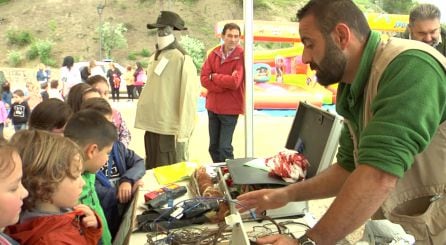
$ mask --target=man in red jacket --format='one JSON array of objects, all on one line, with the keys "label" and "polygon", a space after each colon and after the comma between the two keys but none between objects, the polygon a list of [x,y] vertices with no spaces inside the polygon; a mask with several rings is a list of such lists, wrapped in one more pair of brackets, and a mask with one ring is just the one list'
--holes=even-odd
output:
[{"label": "man in red jacket", "polygon": [[213,162],[223,162],[227,159],[234,159],[233,150],[232,139],[239,114],[243,114],[244,100],[244,52],[239,43],[241,34],[240,27],[234,23],[227,23],[222,30],[222,38],[224,43],[211,51],[202,68],[201,75],[201,85],[207,89],[206,102],[206,107],[208,111],[209,121],[209,133],[210,139],[209,152]]}]

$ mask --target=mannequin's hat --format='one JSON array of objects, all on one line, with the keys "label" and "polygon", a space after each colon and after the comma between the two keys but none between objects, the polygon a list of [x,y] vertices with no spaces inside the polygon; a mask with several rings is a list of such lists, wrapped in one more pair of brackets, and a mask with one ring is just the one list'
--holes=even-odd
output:
[{"label": "mannequin's hat", "polygon": [[184,25],[186,24],[185,23],[181,17],[177,14],[173,12],[169,11],[161,11],[160,15],[159,15],[157,20],[156,23],[152,24],[147,24],[147,28],[150,29],[160,28],[164,27],[169,26],[173,27],[174,30],[187,30],[187,29]]}]

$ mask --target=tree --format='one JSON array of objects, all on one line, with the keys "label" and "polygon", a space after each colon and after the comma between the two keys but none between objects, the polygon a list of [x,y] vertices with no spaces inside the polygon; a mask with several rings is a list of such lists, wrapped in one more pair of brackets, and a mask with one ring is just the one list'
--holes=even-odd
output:
[{"label": "tree", "polygon": [[204,48],[204,43],[201,41],[192,37],[190,37],[187,35],[183,36],[182,36],[180,41],[179,42],[180,44],[191,57],[197,69],[197,71],[200,71],[205,59],[206,52]]},{"label": "tree", "polygon": [[413,0],[381,0],[383,10],[391,14],[409,14],[410,10],[414,5],[415,4]]},{"label": "tree", "polygon": [[127,40],[124,34],[127,30],[122,23],[121,23],[114,25],[108,22],[106,22],[99,28],[102,28],[102,30],[97,30],[101,33],[102,37],[102,47],[107,57],[107,58],[111,58],[111,54],[112,50],[116,49],[125,48],[127,47]]}]

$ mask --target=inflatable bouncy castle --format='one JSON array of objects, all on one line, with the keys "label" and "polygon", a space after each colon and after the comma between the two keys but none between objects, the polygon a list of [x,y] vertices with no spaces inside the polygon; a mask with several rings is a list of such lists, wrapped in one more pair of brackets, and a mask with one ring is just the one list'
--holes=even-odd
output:
[{"label": "inflatable bouncy castle", "polygon": [[[314,105],[319,106],[323,104],[334,104],[336,96],[336,85],[325,88],[317,83],[315,75],[308,65],[303,63],[302,58],[303,46],[298,32],[299,24],[294,22],[259,21],[255,20],[253,24],[254,43],[264,42],[285,44],[285,48],[258,49],[254,48],[253,80],[254,78],[254,109],[296,109],[299,101],[305,101]],[[373,13],[366,15],[371,28],[382,32],[388,36],[392,36],[396,33],[405,31],[408,21],[408,15],[399,15],[379,14]],[[243,35],[244,24],[243,20],[226,20],[218,22],[215,26],[215,34],[219,39],[224,25],[229,22],[237,23],[241,27]]]}]

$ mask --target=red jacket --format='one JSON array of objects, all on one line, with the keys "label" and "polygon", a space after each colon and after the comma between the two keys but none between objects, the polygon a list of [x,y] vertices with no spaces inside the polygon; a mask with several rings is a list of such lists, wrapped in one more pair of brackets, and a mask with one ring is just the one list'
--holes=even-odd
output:
[{"label": "red jacket", "polygon": [[81,225],[79,210],[71,212],[58,215],[43,216],[29,219],[22,223],[10,226],[7,227],[4,232],[22,245],[31,244],[44,245],[77,244],[81,245],[86,244],[97,245],[102,235],[102,227],[100,224],[100,228],[87,228]]},{"label": "red jacket", "polygon": [[[244,80],[244,52],[242,47],[238,45],[222,64],[222,55],[221,46],[216,47],[209,55],[204,64],[201,71],[201,84],[208,90],[206,98],[206,109],[217,114],[235,115],[244,113],[244,91],[245,87]],[[210,76],[212,73],[212,81]]]}]

